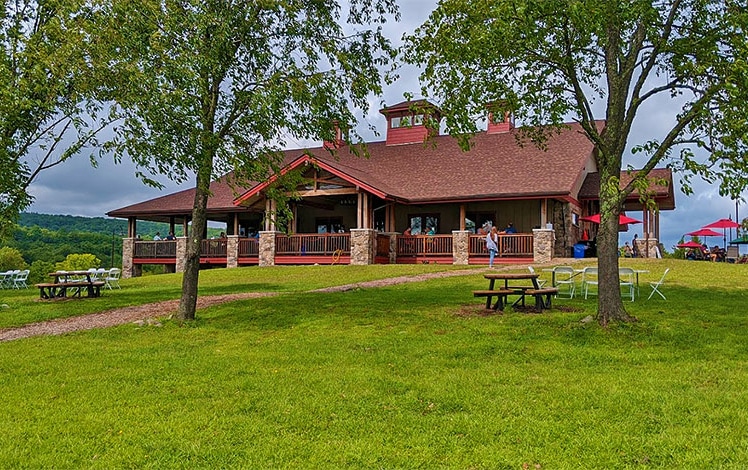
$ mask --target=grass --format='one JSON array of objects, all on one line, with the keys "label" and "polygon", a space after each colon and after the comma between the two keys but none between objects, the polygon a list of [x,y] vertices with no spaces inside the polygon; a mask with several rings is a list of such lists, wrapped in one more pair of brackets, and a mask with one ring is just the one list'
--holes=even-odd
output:
[{"label": "grass", "polygon": [[[748,458],[748,409],[744,391],[748,386],[745,303],[748,272],[745,266],[666,260],[636,260],[625,263],[651,271],[641,281],[657,280],[666,266],[673,268],[662,289],[668,299],[625,303],[640,322],[604,329],[578,320],[594,312],[596,300],[556,300],[556,310],[538,315],[508,311],[502,315],[486,315],[469,291],[486,287],[480,274],[338,293],[304,293],[311,288],[444,268],[430,266],[390,267],[299,267],[205,271],[200,275],[204,294],[271,289],[285,295],[234,302],[200,311],[196,323],[183,327],[168,321],[161,327],[123,326],[56,337],[40,337],[0,344],[0,426],[0,467],[111,468],[524,468],[743,468]],[[178,275],[123,281],[124,290],[105,294],[100,307],[178,296]],[[99,299],[54,303],[33,302],[33,293],[14,293],[3,316],[23,323],[20,305],[55,309],[72,305],[95,309]]]}]

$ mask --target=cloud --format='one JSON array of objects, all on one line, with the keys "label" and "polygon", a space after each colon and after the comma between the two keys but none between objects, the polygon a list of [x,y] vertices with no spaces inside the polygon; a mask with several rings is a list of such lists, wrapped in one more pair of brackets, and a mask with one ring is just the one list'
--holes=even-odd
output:
[{"label": "cloud", "polygon": [[[167,188],[160,190],[148,187],[135,177],[135,166],[129,161],[116,166],[109,157],[101,160],[98,168],[92,168],[86,157],[77,157],[66,163],[42,173],[31,189],[36,201],[29,209],[33,212],[101,217],[108,211],[191,187],[193,182],[178,186],[164,177],[159,179]],[[718,195],[716,186],[696,180],[693,196],[686,196],[676,187],[676,210],[663,212],[660,217],[660,235],[665,246],[669,251],[685,233],[699,228],[720,218],[731,216],[735,219],[735,202]],[[413,93],[416,98],[421,97],[417,68],[405,65],[399,72],[400,78],[394,84],[386,86],[382,97],[373,96],[369,98],[370,110],[362,118],[358,131],[366,140],[383,140],[385,133],[385,119],[378,111],[384,103],[390,105],[403,101],[405,93]],[[639,113],[629,142],[630,146],[652,139],[662,139],[671,126],[681,103],[666,96],[661,96],[646,105]],[[401,4],[401,22],[388,22],[383,29],[395,45],[400,45],[403,32],[411,32],[425,21],[437,2],[433,0],[410,0]],[[632,225],[629,232],[621,234],[622,239],[630,239],[636,231],[642,237],[641,226]],[[643,163],[642,157],[629,154],[624,162],[637,166]],[[302,147],[315,144],[311,142],[288,142],[293,147]],[[377,128],[379,137],[368,129],[371,124]]]}]

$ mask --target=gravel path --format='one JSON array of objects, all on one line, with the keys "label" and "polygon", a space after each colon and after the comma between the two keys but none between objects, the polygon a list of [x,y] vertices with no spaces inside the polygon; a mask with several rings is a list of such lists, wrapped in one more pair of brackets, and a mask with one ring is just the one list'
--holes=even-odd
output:
[{"label": "gravel path", "polygon": [[[119,308],[97,313],[34,323],[15,328],[0,329],[0,342],[42,335],[60,335],[75,331],[109,327],[134,322],[146,321],[156,318],[162,318],[173,314],[178,308],[179,300],[166,301],[130,307]],[[383,279],[313,290],[309,292],[341,292],[361,288],[372,288],[412,282],[421,282],[429,279],[468,275],[484,272],[488,269],[484,268],[449,271]],[[262,293],[252,292],[245,293],[198,297],[197,308],[203,308],[236,300],[274,296],[279,293]],[[503,269],[516,268],[516,266],[511,266]]]}]

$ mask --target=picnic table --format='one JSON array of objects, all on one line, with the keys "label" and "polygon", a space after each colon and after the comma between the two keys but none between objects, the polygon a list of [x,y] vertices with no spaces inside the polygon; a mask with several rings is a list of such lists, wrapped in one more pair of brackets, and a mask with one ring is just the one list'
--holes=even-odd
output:
[{"label": "picnic table", "polygon": [[[535,298],[535,307],[536,311],[540,312],[551,307],[551,297],[559,292],[557,287],[541,288],[538,282],[539,273],[488,273],[483,276],[490,281],[488,290],[481,290],[473,291],[474,297],[486,297],[486,309],[491,308],[491,302],[493,297],[498,298],[492,309],[503,311],[504,305],[508,303],[508,295],[518,296],[512,305],[515,306],[521,303],[524,307],[526,295]],[[496,280],[503,280],[503,286],[496,288]],[[515,281],[529,281],[530,285],[526,283],[516,284]]]},{"label": "picnic table", "polygon": [[40,298],[45,299],[64,298],[68,296],[73,297],[81,297],[82,292],[86,292],[88,298],[99,297],[101,292],[101,288],[107,283],[92,278],[93,272],[87,271],[59,271],[48,274],[55,280],[53,282],[36,284],[35,286],[40,289]]}]

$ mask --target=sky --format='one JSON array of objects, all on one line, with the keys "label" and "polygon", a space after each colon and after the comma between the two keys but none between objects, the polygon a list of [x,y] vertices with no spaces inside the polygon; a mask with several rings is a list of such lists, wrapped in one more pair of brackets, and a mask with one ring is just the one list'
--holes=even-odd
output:
[{"label": "sky", "polygon": [[[194,179],[179,187],[165,177],[156,178],[166,186],[161,190],[145,186],[135,175],[135,166],[129,161],[117,165],[105,157],[98,161],[98,168],[93,168],[84,154],[56,167],[42,172],[30,189],[35,201],[27,211],[48,214],[76,215],[90,217],[105,217],[106,212],[194,186]],[[669,252],[685,233],[696,230],[716,220],[730,217],[736,221],[736,202],[718,195],[718,186],[695,181],[693,195],[687,196],[680,191],[679,175],[674,174],[676,210],[662,212],[660,216],[660,229],[661,241]],[[383,116],[378,112],[384,102],[391,105],[404,100],[404,93],[413,93],[419,98],[418,69],[410,66],[401,70],[397,82],[385,87],[383,96],[370,98],[370,109],[357,131],[367,140],[383,140],[386,123]],[[662,97],[640,111],[631,135],[630,144],[662,138],[671,125],[678,108],[677,103],[666,97]],[[401,22],[386,24],[385,32],[398,46],[403,33],[409,33],[425,21],[436,4],[436,0],[400,0]],[[621,234],[621,244],[636,233],[641,237],[641,225],[631,225],[629,231]],[[748,205],[738,207],[738,219],[748,216]],[[642,162],[629,155],[624,163],[638,167]],[[366,128],[372,124],[378,129],[380,136],[375,138]],[[307,142],[297,142],[289,147],[303,147]],[[641,220],[641,212],[627,214]],[[706,241],[711,244],[722,241],[711,238]]]}]

